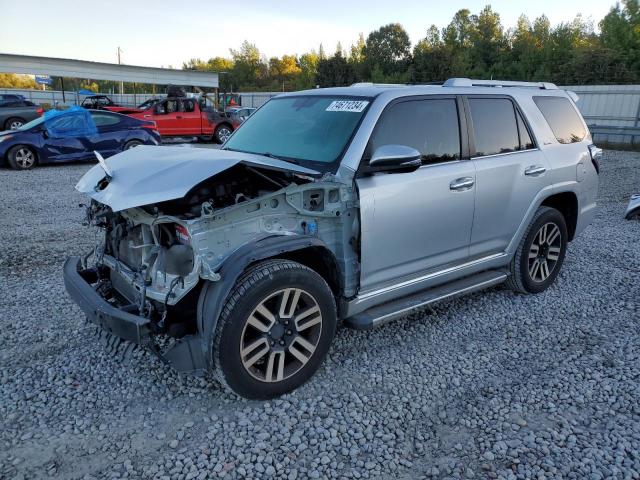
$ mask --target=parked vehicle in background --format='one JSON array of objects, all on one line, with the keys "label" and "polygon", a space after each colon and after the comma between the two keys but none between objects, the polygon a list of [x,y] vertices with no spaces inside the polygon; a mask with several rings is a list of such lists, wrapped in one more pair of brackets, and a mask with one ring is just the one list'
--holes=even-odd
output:
[{"label": "parked vehicle in background", "polygon": [[[308,380],[323,362],[339,321],[355,329],[370,329],[433,302],[502,283],[525,295],[544,291],[556,281],[569,244],[595,218],[600,154],[570,94],[551,84],[450,79],[441,86],[379,86],[372,84],[297,92],[274,97],[250,117],[220,150],[142,147],[110,159],[107,170],[95,165],[78,183],[77,189],[92,198],[86,217],[105,235],[97,240],[94,267],[77,257],[68,259],[63,270],[67,290],[91,320],[112,335],[111,346],[123,340],[147,346],[180,371],[200,372],[214,368],[222,385],[248,398],[269,398],[289,392]],[[175,338],[163,351],[154,339],[158,334]]]},{"label": "parked vehicle in background", "polygon": [[43,108],[39,107],[32,102],[24,100],[8,100],[0,103],[0,130],[11,130],[19,128],[28,122],[41,116],[44,112]]},{"label": "parked vehicle in background", "polygon": [[129,107],[121,106],[113,102],[111,98],[105,95],[95,95],[91,96],[87,96],[82,102],[81,105],[83,108],[90,109],[105,110],[115,112],[122,112],[127,111],[132,109]]},{"label": "parked vehicle in background", "polygon": [[235,130],[237,128],[247,119],[248,119],[251,114],[257,110],[256,108],[242,107],[234,107],[232,108],[228,108],[226,112],[228,113],[232,121],[232,126],[233,124]]},{"label": "parked vehicle in background", "polygon": [[86,160],[95,160],[94,151],[98,151],[104,158],[140,145],[160,145],[161,138],[152,121],[143,121],[116,113],[98,110],[88,110],[88,121],[77,115],[71,110],[61,112],[50,120],[42,117],[25,124],[13,131],[0,132],[0,158],[4,164],[14,169],[27,170],[38,164]]},{"label": "parked vehicle in background", "polygon": [[18,94],[0,94],[0,104],[7,101],[21,101],[25,100],[25,96]]},{"label": "parked vehicle in background", "polygon": [[152,120],[156,122],[158,130],[163,137],[179,136],[212,137],[220,143],[224,142],[235,129],[232,121],[228,114],[218,112],[209,107],[203,107],[204,103],[195,98],[185,97],[169,97],[161,99],[153,105],[141,112],[126,113],[132,117],[145,120]]}]

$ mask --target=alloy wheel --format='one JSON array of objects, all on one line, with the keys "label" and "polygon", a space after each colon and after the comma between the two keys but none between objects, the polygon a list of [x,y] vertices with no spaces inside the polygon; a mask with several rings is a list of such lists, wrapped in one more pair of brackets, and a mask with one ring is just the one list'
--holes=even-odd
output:
[{"label": "alloy wheel", "polygon": [[280,289],[261,301],[254,309],[245,322],[240,342],[240,352],[243,366],[251,376],[263,382],[279,382],[291,377],[306,365],[315,351],[321,336],[322,326],[322,316],[319,305],[315,298],[304,290],[296,288]]},{"label": "alloy wheel", "polygon": [[23,126],[23,122],[18,120],[14,120],[16,121],[12,121],[9,126],[11,130],[14,130],[19,128]]},{"label": "alloy wheel", "polygon": [[35,155],[30,149],[26,148],[20,148],[16,153],[15,160],[16,164],[21,168],[25,169],[29,168],[33,166],[35,162]]},{"label": "alloy wheel", "polygon": [[543,225],[535,235],[529,251],[528,262],[528,266],[529,274],[532,280],[539,283],[544,281],[551,275],[557,264],[560,255],[562,243],[562,237],[560,229],[555,223],[548,222]]},{"label": "alloy wheel", "polygon": [[232,133],[231,130],[225,127],[223,127],[219,129],[218,134],[219,139],[223,144],[230,137]]}]

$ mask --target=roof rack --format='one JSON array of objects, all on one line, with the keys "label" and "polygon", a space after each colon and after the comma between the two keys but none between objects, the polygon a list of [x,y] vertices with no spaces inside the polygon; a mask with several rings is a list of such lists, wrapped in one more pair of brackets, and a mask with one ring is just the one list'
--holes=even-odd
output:
[{"label": "roof rack", "polygon": [[350,87],[358,88],[367,87],[404,87],[407,85],[403,84],[383,83],[363,82],[359,82],[357,83],[351,84]]},{"label": "roof rack", "polygon": [[516,87],[533,88],[550,90],[552,89],[557,90],[558,88],[555,84],[546,82],[525,82],[511,81],[489,80],[474,80],[467,78],[450,78],[444,82],[443,87],[471,87],[475,86],[496,87]]}]

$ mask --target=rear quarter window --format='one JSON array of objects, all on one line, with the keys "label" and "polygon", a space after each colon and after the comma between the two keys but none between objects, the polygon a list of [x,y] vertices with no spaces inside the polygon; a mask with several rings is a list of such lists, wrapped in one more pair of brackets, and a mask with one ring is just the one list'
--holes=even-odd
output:
[{"label": "rear quarter window", "polygon": [[533,99],[539,109],[545,118],[558,142],[562,144],[568,144],[582,141],[586,135],[586,131],[579,115],[569,99],[562,97],[550,97],[534,96]]}]

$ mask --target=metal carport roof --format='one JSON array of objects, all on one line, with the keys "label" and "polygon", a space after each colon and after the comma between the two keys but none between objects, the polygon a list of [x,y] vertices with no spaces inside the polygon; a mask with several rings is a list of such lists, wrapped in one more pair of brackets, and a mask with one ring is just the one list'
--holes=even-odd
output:
[{"label": "metal carport roof", "polygon": [[32,74],[114,81],[166,85],[170,84],[187,86],[217,88],[219,84],[218,73],[137,66],[120,64],[114,64],[68,59],[21,55],[0,53],[0,73]]}]

